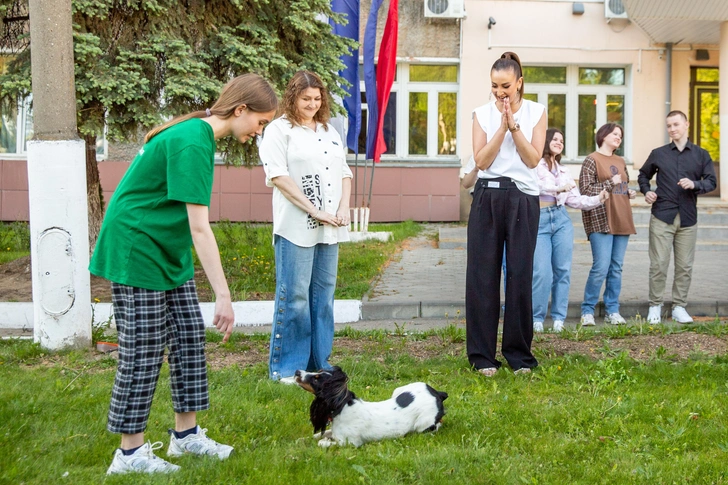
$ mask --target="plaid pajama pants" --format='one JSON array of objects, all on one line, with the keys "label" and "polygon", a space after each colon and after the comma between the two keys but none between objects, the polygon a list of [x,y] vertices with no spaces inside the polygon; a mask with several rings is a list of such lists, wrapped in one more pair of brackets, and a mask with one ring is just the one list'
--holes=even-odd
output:
[{"label": "plaid pajama pants", "polygon": [[154,291],[112,283],[112,300],[119,341],[119,360],[109,408],[107,429],[113,433],[135,434],[145,430],[166,346],[169,351],[168,359],[174,411],[178,413],[204,410],[209,407],[207,372],[204,350],[205,336],[204,322],[200,311],[194,279],[177,288],[167,291]]}]

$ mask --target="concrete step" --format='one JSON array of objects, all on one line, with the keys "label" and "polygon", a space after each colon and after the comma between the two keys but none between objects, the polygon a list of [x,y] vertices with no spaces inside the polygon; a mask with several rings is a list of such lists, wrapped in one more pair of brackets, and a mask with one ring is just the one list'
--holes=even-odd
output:
[{"label": "concrete step", "polygon": [[[728,251],[728,226],[698,226],[698,240],[696,244],[696,251]],[[439,249],[467,249],[467,227],[459,227],[439,228]],[[648,249],[648,225],[636,225],[637,234],[631,236],[627,250],[645,251]],[[579,222],[574,224],[575,244],[575,249],[589,248],[589,244],[583,229],[583,225]]]},{"label": "concrete step", "polygon": [[[708,226],[728,226],[728,209],[704,209],[700,208],[698,212],[698,222],[699,226],[707,225]],[[644,225],[648,225],[650,220],[651,212],[649,208],[633,208],[633,219],[635,224]],[[582,211],[574,209],[566,208],[573,223],[582,223]]]},{"label": "concrete step", "polygon": [[[703,242],[720,242],[728,240],[728,225],[706,225],[699,222],[697,240]],[[649,224],[635,224],[636,234],[631,236],[630,240],[643,240],[647,241],[649,236]],[[581,221],[573,223],[575,237],[585,237],[583,225]]]}]

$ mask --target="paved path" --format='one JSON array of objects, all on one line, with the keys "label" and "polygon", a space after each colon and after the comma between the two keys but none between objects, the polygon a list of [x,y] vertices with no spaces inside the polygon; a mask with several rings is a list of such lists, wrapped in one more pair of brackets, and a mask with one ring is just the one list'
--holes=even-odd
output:
[{"label": "paved path", "polygon": [[[368,297],[363,300],[363,317],[366,321],[394,318],[442,318],[446,313],[450,317],[464,313],[466,249],[439,249],[433,241],[434,235],[443,227],[453,228],[453,226],[427,225],[424,232],[403,249],[398,260],[391,263],[374,285]],[[688,309],[693,315],[713,316],[717,313],[724,316],[728,315],[728,245],[715,250],[696,251]],[[629,245],[625,258],[621,299],[621,310],[624,316],[647,315],[649,260],[645,245],[636,243],[632,249]],[[586,241],[576,239],[572,267],[572,278],[568,319],[580,317],[580,305],[585,284],[592,261],[590,246]],[[672,276],[668,276],[666,288],[666,302],[671,299]],[[464,234],[467,228],[461,226],[449,231]],[[674,270],[671,263],[669,274]],[[598,314],[604,310],[599,307]]]}]

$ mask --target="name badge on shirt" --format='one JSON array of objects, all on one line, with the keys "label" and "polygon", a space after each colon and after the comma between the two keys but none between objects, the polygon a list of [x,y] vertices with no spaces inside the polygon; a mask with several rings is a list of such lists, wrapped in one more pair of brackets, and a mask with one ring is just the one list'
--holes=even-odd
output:
[{"label": "name badge on shirt", "polygon": [[500,188],[500,183],[496,181],[490,181],[487,183],[487,187],[490,188]]}]

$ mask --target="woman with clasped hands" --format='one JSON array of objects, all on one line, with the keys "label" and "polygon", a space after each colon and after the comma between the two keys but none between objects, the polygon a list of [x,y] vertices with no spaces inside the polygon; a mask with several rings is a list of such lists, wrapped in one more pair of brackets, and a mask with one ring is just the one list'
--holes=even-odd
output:
[{"label": "woman with clasped hands", "polygon": [[493,376],[502,363],[495,359],[500,309],[500,270],[505,242],[507,274],[502,353],[515,373],[527,373],[538,364],[530,350],[533,334],[531,293],[534,249],[536,245],[539,218],[538,181],[535,168],[541,157],[547,123],[544,106],[523,98],[524,82],[520,60],[516,54],[507,51],[493,65],[491,71],[491,95],[495,100],[474,110],[473,121],[473,153],[478,172],[468,225],[466,292],[467,351],[470,364],[487,378]]},{"label": "woman with clasped hands", "polygon": [[345,160],[345,146],[337,132],[329,125],[330,101],[328,91],[320,78],[312,72],[299,71],[291,79],[284,95],[283,116],[269,124],[260,145],[260,155],[266,175],[266,184],[273,187],[273,225],[276,267],[275,309],[270,343],[269,376],[274,380],[292,385],[295,371],[301,369],[312,371],[331,368],[328,360],[332,350],[334,331],[333,310],[338,261],[338,242],[348,241],[349,207],[352,174]]},{"label": "woman with clasped hands", "polygon": [[635,198],[636,192],[628,188],[629,176],[624,159],[614,153],[621,144],[623,136],[623,128],[615,123],[607,123],[598,129],[596,136],[597,150],[585,158],[579,177],[579,188],[582,194],[593,197],[606,189],[612,194],[605,203],[592,210],[582,212],[584,228],[590,243],[593,257],[593,264],[586,283],[581,310],[581,326],[595,326],[594,311],[598,302],[602,286],[606,282],[604,293],[605,323],[617,325],[627,323],[619,312],[619,296],[621,291],[622,267],[629,237],[636,232],[634,225],[630,200]]}]

